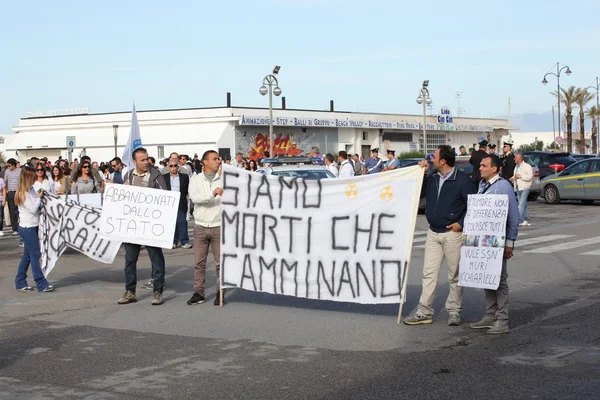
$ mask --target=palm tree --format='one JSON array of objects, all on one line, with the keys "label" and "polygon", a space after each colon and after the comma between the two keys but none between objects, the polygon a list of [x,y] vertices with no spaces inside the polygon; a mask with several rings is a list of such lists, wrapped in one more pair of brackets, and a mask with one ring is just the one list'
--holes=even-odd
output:
[{"label": "palm tree", "polygon": [[589,93],[586,89],[578,88],[575,98],[575,102],[579,107],[580,129],[579,154],[586,154],[585,126],[585,115],[584,108],[585,110],[585,105],[595,97],[592,93]]},{"label": "palm tree", "polygon": [[[575,104],[575,100],[578,90],[574,86],[570,86],[568,89],[561,88],[561,93],[555,92],[551,93],[556,97],[560,99],[559,100],[565,107],[565,113],[567,125],[567,151],[572,153],[572,124],[573,120],[572,111],[572,105]],[[559,125],[560,123],[563,121],[559,121]]]},{"label": "palm tree", "polygon": [[597,142],[598,134],[598,130],[597,119],[600,118],[600,108],[596,106],[592,106],[586,111],[587,115],[592,121],[592,136],[591,134],[592,142],[592,154],[598,154]]}]

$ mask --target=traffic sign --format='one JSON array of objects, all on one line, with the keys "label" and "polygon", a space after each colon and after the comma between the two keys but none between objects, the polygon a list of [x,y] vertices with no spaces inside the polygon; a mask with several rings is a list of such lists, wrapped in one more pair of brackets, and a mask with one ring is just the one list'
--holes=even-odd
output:
[{"label": "traffic sign", "polygon": [[71,149],[76,146],[76,137],[74,136],[67,136],[66,139],[66,146]]},{"label": "traffic sign", "polygon": [[555,142],[559,145],[561,145],[563,141],[563,137],[559,136],[555,137]]}]

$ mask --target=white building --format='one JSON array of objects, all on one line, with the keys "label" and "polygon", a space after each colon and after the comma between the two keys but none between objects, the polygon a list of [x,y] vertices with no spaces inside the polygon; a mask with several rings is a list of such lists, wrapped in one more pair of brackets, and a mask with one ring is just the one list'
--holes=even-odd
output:
[{"label": "white building", "polygon": [[[342,150],[370,157],[370,148],[395,149],[397,154],[422,147],[423,115],[418,115],[282,109],[274,109],[274,137],[275,153],[293,155],[308,154],[313,146],[318,146],[322,154]],[[174,151],[192,157],[196,152],[200,157],[205,150],[216,149],[223,156],[240,152],[253,159],[259,158],[268,147],[269,128],[268,109],[240,107],[137,111],[143,146],[148,149],[150,155],[160,160]],[[49,116],[36,116],[21,118],[18,126],[13,128],[16,135],[5,135],[6,158],[14,157],[23,162],[33,156],[46,157],[52,162],[59,157],[70,158],[67,138],[75,137],[72,158],[78,158],[83,148],[94,161],[107,161],[117,155],[121,158],[130,130],[131,112]],[[427,140],[430,153],[437,145],[448,144],[457,148],[462,144],[468,148],[485,138],[491,143],[500,143],[502,137],[508,133],[508,120],[454,117],[453,119],[445,107],[438,116],[427,116]]]}]

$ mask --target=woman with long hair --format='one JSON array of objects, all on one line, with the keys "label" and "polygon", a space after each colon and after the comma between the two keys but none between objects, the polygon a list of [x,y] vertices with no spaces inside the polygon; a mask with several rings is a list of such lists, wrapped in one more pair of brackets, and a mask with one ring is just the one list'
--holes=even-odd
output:
[{"label": "woman with long hair", "polygon": [[258,165],[257,165],[256,161],[252,160],[249,160],[247,164],[247,168],[245,168],[249,171],[254,172],[258,169]]},{"label": "woman with long hair", "polygon": [[45,162],[39,160],[34,166],[36,178],[33,187],[36,192],[42,189],[50,193],[55,193],[54,184],[53,180],[49,179],[46,169]]},{"label": "woman with long hair", "polygon": [[16,289],[24,292],[34,290],[27,283],[27,272],[30,265],[38,292],[50,292],[54,290],[54,286],[49,285],[41,270],[40,259],[41,254],[40,250],[38,234],[40,200],[44,190],[37,191],[32,187],[36,179],[36,171],[32,168],[26,166],[22,168],[20,179],[15,196],[15,203],[18,207],[19,211],[19,222],[18,231],[23,242],[24,246],[24,251],[15,280]]},{"label": "woman with long hair", "polygon": [[62,169],[57,165],[52,166],[52,177],[54,184],[54,189],[56,194],[61,195],[66,194],[67,186],[66,181],[66,177],[65,177]]},{"label": "woman with long hair", "polygon": [[76,173],[74,177],[73,182],[71,189],[71,194],[81,194],[96,193],[99,189],[100,182],[96,182],[91,171],[91,163],[88,161],[84,161],[79,164]]}]

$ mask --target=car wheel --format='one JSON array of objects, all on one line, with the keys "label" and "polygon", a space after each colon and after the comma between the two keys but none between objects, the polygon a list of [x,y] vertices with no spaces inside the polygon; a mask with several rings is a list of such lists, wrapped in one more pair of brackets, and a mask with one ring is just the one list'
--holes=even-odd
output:
[{"label": "car wheel", "polygon": [[594,202],[594,200],[581,200],[582,204],[587,205],[592,205]]},{"label": "car wheel", "polygon": [[531,194],[531,192],[528,196],[527,200],[532,202],[537,200],[539,196],[539,195],[540,194],[536,193]]},{"label": "car wheel", "polygon": [[548,185],[544,190],[544,198],[546,202],[552,204],[557,204],[561,202],[560,197],[558,191],[558,189],[553,185]]}]

